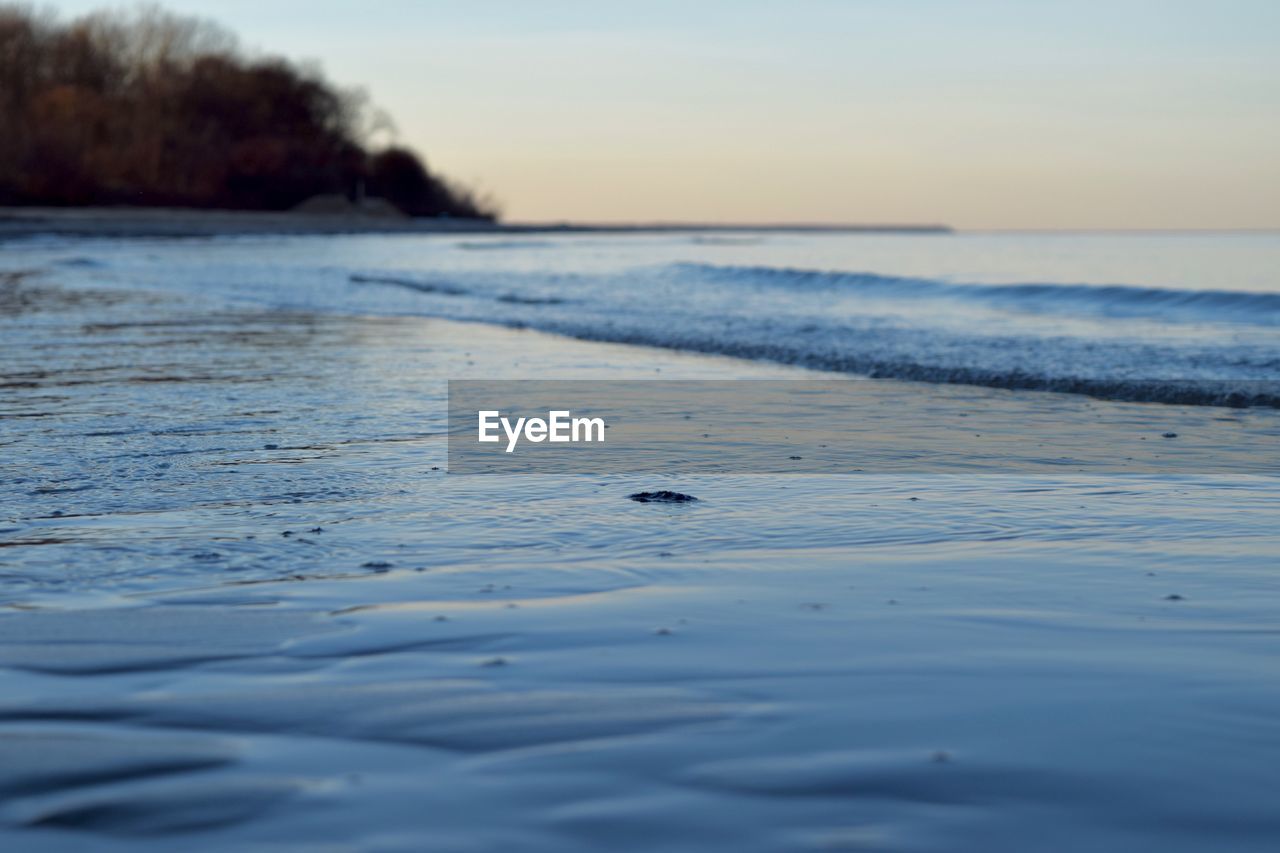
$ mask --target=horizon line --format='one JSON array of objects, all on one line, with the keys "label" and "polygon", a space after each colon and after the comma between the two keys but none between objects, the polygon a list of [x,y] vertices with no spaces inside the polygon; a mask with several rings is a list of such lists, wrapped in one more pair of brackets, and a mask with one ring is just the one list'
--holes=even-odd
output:
[{"label": "horizon line", "polygon": [[499,220],[495,227],[517,229],[598,231],[615,230],[656,231],[796,231],[819,232],[947,233],[1106,234],[1249,234],[1280,233],[1280,225],[1227,227],[1221,226],[1170,227],[1152,226],[1075,226],[1053,227],[991,226],[963,227],[940,223],[885,223],[801,221],[795,222],[673,221],[610,221],[538,220]]}]

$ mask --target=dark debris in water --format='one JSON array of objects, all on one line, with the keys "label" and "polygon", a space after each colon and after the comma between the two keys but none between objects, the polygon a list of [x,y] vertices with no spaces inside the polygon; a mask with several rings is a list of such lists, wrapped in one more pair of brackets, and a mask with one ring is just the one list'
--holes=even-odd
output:
[{"label": "dark debris in water", "polygon": [[557,297],[528,297],[517,294],[509,293],[496,297],[497,301],[510,304],[537,305],[557,305],[564,304],[567,300]]},{"label": "dark debris in water", "polygon": [[699,501],[696,497],[686,494],[668,490],[638,492],[629,495],[629,499],[641,503],[685,503]]}]

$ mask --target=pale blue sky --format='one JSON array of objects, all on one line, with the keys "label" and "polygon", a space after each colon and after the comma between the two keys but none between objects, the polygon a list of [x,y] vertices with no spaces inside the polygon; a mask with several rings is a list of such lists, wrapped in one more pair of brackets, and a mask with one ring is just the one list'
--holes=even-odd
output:
[{"label": "pale blue sky", "polygon": [[[695,0],[646,2],[330,0],[169,0],[167,8],[212,17],[238,32],[249,47],[320,62],[335,82],[362,85],[394,116],[403,140],[421,149],[439,169],[491,189],[513,219],[789,221],[938,221],[969,228],[1280,228],[1280,3],[1275,0],[1119,0],[944,2],[940,0]],[[90,0],[65,0],[54,7],[75,14],[103,5]]]}]

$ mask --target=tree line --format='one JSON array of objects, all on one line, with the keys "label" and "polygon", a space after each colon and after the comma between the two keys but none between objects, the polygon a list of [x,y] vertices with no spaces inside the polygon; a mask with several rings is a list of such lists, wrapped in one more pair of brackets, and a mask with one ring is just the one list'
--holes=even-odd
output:
[{"label": "tree line", "polygon": [[493,202],[429,170],[413,150],[395,145],[376,147],[371,140],[390,129],[389,120],[358,90],[338,89],[317,69],[278,57],[247,54],[228,30],[202,19],[179,16],[150,5],[125,12],[104,11],[67,21],[25,6],[0,5],[0,205],[157,205],[266,210],[287,210],[316,195],[379,196],[409,215],[497,218]]}]

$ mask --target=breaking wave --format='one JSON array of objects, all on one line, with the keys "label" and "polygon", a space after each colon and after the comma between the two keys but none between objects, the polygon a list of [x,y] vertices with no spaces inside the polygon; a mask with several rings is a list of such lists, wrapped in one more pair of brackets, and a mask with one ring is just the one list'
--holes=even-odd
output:
[{"label": "breaking wave", "polygon": [[1280,344],[1274,327],[1280,323],[1280,294],[1061,284],[981,285],[856,273],[679,263],[608,274],[455,272],[444,286],[438,279],[366,274],[351,277],[353,281],[397,285],[422,297],[409,310],[451,318],[543,330],[583,339],[703,352],[890,379],[1072,393],[1119,400],[1218,406],[1280,406]]},{"label": "breaking wave", "polygon": [[682,272],[714,281],[812,291],[830,289],[892,299],[956,300],[1035,312],[1085,312],[1111,316],[1156,317],[1173,321],[1204,322],[1242,322],[1252,324],[1280,325],[1280,294],[1270,293],[1142,287],[1123,285],[1058,284],[1054,283],[980,284],[953,283],[934,279],[898,277],[861,272],[839,272],[756,266],[722,266],[694,263],[675,264]]}]

